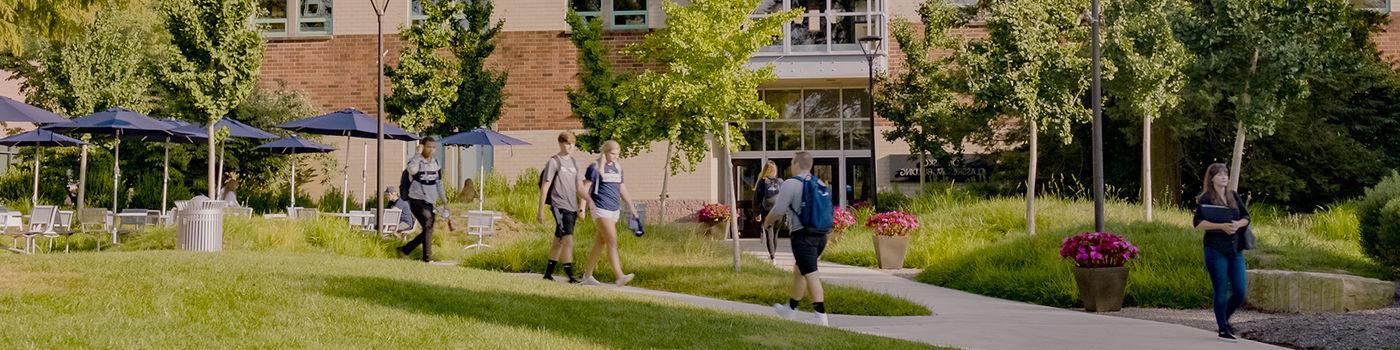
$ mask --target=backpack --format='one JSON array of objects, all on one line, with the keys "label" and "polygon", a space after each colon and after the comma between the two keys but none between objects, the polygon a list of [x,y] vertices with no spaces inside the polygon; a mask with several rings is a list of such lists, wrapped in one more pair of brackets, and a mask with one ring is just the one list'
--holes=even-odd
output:
[{"label": "backpack", "polygon": [[407,195],[408,195],[411,183],[411,177],[406,168],[402,173],[399,184],[399,191],[401,198],[408,198]]},{"label": "backpack", "polygon": [[763,195],[763,201],[760,205],[763,213],[768,213],[776,205],[776,198],[780,190],[782,182],[780,179],[772,178],[760,180],[759,186],[758,188]]},{"label": "backpack", "polygon": [[[536,188],[543,187],[543,184],[546,173],[550,161],[555,161],[559,168],[557,169],[553,177],[551,177],[551,184],[549,188],[545,190],[545,205],[554,206],[551,195],[556,181],[558,177],[559,171],[562,171],[562,162],[559,162],[557,155],[551,157],[546,163],[545,168],[541,170],[540,174],[539,174]],[[575,169],[577,166],[575,161],[575,163]]]},{"label": "backpack", "polygon": [[793,178],[802,181],[803,187],[801,208],[798,212],[799,221],[804,228],[812,232],[830,232],[834,223],[834,210],[832,205],[830,188],[813,175],[809,175],[806,179],[799,177]]}]

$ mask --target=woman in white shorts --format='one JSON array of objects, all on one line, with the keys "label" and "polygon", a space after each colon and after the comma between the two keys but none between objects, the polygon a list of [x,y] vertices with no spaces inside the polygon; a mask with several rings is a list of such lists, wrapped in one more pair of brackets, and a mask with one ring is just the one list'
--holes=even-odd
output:
[{"label": "woman in white shorts", "polygon": [[596,162],[588,167],[584,175],[584,186],[579,190],[588,192],[582,197],[587,198],[590,211],[594,219],[595,227],[595,240],[584,275],[583,284],[592,285],[602,285],[593,276],[601,250],[606,246],[615,278],[615,284],[619,286],[625,285],[633,279],[634,274],[623,274],[619,258],[617,238],[617,223],[621,215],[622,205],[626,204],[629,211],[635,214],[636,210],[632,204],[623,180],[623,173],[619,163],[620,147],[617,142],[610,140],[604,143],[601,148],[602,157]]}]

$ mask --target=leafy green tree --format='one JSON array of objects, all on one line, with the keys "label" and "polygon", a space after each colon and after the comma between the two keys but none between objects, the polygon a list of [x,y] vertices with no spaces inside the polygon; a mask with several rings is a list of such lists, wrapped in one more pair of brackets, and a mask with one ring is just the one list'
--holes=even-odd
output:
[{"label": "leafy green tree", "polygon": [[1203,106],[1206,113],[1223,113],[1234,122],[1234,148],[1231,160],[1230,190],[1238,190],[1246,138],[1270,135],[1292,107],[1304,100],[1312,91],[1310,79],[1315,76],[1326,75],[1342,66],[1364,64],[1345,49],[1351,39],[1346,19],[1352,8],[1345,0],[1307,0],[1285,1],[1253,0],[1191,0],[1189,10],[1181,12],[1182,17],[1174,20],[1174,31],[1195,58],[1189,69],[1192,76],[1203,77],[1187,89],[1189,105]]},{"label": "leafy green tree", "polygon": [[[490,22],[493,6],[491,1],[420,1],[425,18],[401,30],[401,37],[409,43],[400,53],[399,67],[390,67],[386,72],[394,88],[392,93],[386,100],[387,112],[406,129],[444,135],[468,130],[493,124],[500,118],[504,99],[504,89],[507,77],[504,71],[485,69],[485,61],[494,51],[504,21]],[[441,51],[449,51],[452,55],[446,58]]]},{"label": "leafy green tree", "polygon": [[948,34],[948,29],[966,23],[966,17],[957,9],[940,0],[929,0],[922,4],[919,11],[922,28],[920,36],[914,24],[902,19],[892,21],[891,27],[894,38],[904,53],[905,74],[880,79],[874,102],[876,112],[891,122],[893,128],[883,134],[888,141],[902,140],[921,156],[946,157],[949,149],[959,155],[975,135],[989,130],[987,114],[972,113],[968,102],[959,98],[967,93],[964,74],[955,61],[956,55],[938,53],[962,50],[962,42]]},{"label": "leafy green tree", "polygon": [[1135,118],[1141,121],[1142,168],[1141,173],[1141,200],[1144,206],[1145,219],[1151,222],[1153,218],[1152,159],[1152,122],[1177,107],[1181,100],[1180,93],[1185,84],[1186,78],[1182,71],[1191,59],[1183,44],[1171,32],[1170,11],[1181,4],[1176,1],[1148,0],[1114,0],[1108,2],[1104,12],[1105,35],[1104,60],[1109,62],[1110,76],[1105,85],[1109,96],[1114,102],[1110,115],[1122,118]]},{"label": "leafy green tree", "polygon": [[93,13],[103,5],[114,6],[125,5],[127,1],[67,0],[0,0],[0,47],[15,53],[21,53],[26,50],[25,38],[30,37],[38,37],[54,39],[64,39],[71,35],[81,34],[87,30],[86,26],[93,20]]},{"label": "leafy green tree", "polygon": [[[209,136],[215,135],[214,124],[241,103],[254,88],[263,58],[263,43],[259,33],[247,22],[254,14],[254,3],[250,0],[167,0],[162,8],[166,24],[171,33],[174,52],[160,72],[172,100],[184,107],[198,120],[206,123]],[[207,181],[208,197],[216,196],[215,166],[216,137],[210,137],[208,143]]]},{"label": "leafy green tree", "polygon": [[1028,234],[1035,235],[1035,204],[1038,137],[1041,132],[1049,132],[1059,136],[1064,143],[1071,143],[1071,125],[1089,121],[1090,113],[1081,103],[1090,78],[1088,73],[1089,61],[1083,54],[1087,49],[1087,29],[1080,25],[1079,16],[1085,9],[1084,2],[1069,0],[1036,0],[1032,1],[987,1],[986,5],[988,37],[972,41],[956,60],[967,69],[968,83],[975,108],[985,113],[1006,117],[1014,126],[1027,128],[1030,157],[1026,185]]},{"label": "leafy green tree", "polygon": [[578,136],[580,150],[596,151],[602,142],[610,139],[619,142],[623,156],[630,157],[650,148],[651,143],[664,138],[664,129],[659,127],[654,118],[649,118],[650,113],[632,99],[628,89],[635,88],[635,74],[613,71],[608,50],[602,43],[602,23],[596,19],[586,21],[571,9],[567,15],[566,20],[571,29],[570,40],[578,50],[580,86],[568,90],[567,95],[573,114],[589,132]]}]

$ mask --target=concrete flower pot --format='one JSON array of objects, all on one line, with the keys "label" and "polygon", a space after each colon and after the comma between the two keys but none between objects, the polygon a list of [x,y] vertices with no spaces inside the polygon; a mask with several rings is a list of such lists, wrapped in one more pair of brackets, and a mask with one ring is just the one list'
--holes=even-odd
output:
[{"label": "concrete flower pot", "polygon": [[873,240],[876,256],[881,269],[903,269],[908,246],[909,236],[890,236],[874,235]]},{"label": "concrete flower pot", "polygon": [[1126,283],[1129,269],[1126,267],[1084,268],[1076,266],[1073,271],[1080,295],[1084,304],[1086,311],[1093,312],[1111,312],[1118,311],[1122,308],[1125,292]]},{"label": "concrete flower pot", "polygon": [[729,227],[729,221],[723,221],[716,223],[704,223],[706,230],[704,231],[706,235],[711,237],[728,238],[727,232],[726,231]]}]

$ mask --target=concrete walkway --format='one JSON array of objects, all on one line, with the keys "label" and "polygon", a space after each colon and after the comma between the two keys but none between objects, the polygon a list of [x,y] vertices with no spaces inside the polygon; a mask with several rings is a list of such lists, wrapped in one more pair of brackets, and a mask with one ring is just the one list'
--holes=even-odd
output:
[{"label": "concrete walkway", "polygon": [[[1282,349],[1271,345],[1244,340],[1232,344],[1219,341],[1214,333],[1179,325],[1101,315],[992,298],[916,282],[873,269],[821,262],[820,269],[824,282],[851,286],[902,297],[928,307],[935,312],[933,316],[910,317],[830,316],[832,326],[856,332],[966,349],[1241,349]],[[681,294],[626,287],[608,287],[613,290],[671,298],[707,307],[773,316],[771,306],[756,305]],[[791,269],[793,260],[785,240],[779,244],[782,251],[777,256],[776,265]],[[767,258],[767,252],[757,240],[747,240],[742,243],[747,252]],[[810,319],[811,313],[801,313],[799,320]]]}]

